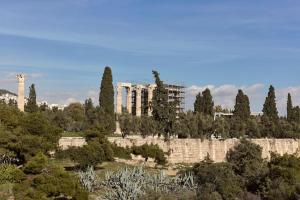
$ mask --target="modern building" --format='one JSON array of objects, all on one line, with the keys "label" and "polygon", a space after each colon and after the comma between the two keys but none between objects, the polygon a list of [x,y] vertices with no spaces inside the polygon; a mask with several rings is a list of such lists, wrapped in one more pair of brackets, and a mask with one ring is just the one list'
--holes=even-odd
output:
[{"label": "modern building", "polygon": [[14,101],[17,102],[17,95],[9,91],[5,90],[0,90],[0,100],[3,101],[8,104],[10,101]]},{"label": "modern building", "polygon": [[[227,113],[219,112],[215,112],[214,115],[214,120],[218,119],[216,118],[225,117],[230,118],[234,115],[233,114],[232,112]],[[251,112],[251,116],[258,117],[263,115],[263,113],[261,112]]]},{"label": "modern building", "polygon": [[[127,112],[133,115],[138,116],[146,115],[151,116],[152,114],[152,108],[151,104],[152,104],[153,93],[156,87],[156,84],[139,84],[125,83],[119,82],[117,85],[116,110],[117,114],[122,114],[124,108]],[[185,87],[180,85],[170,84],[164,84],[165,87],[168,93],[168,101],[171,102],[177,101],[178,103],[177,109],[177,113],[183,112],[185,107]],[[123,94],[122,94],[124,87],[126,91],[126,104],[125,109],[123,106]]]}]

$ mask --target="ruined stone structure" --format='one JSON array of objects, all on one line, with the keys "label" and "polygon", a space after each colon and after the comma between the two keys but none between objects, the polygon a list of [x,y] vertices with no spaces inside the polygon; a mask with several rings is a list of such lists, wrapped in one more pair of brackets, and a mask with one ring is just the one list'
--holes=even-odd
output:
[{"label": "ruined stone structure", "polygon": [[[126,108],[127,112],[133,115],[138,116],[146,115],[151,116],[152,112],[151,104],[153,96],[153,92],[157,86],[154,84],[144,84],[146,85],[139,84],[135,85],[131,83],[125,83],[119,82],[116,89],[117,93],[116,102],[117,100],[116,106],[116,110],[117,114],[122,114],[122,92],[124,87],[126,90]],[[165,86],[168,92],[168,99],[170,102],[178,100],[179,104],[177,108],[177,112],[183,112],[184,108],[184,103],[185,97],[184,86],[165,84]]]},{"label": "ruined stone structure", "polygon": [[24,112],[25,98],[25,78],[24,74],[19,74],[17,75],[18,83],[18,94],[17,101],[18,109],[23,112]]},{"label": "ruined stone structure", "polygon": [[[178,164],[182,163],[191,164],[203,161],[208,154],[212,160],[216,162],[222,162],[226,160],[226,153],[240,142],[240,139],[235,139],[217,140],[219,139],[205,140],[201,141],[201,139],[172,139],[166,143],[163,139],[151,137],[146,138],[136,137],[126,138],[124,139],[120,137],[109,137],[108,140],[113,143],[115,143],[119,146],[126,147],[130,147],[134,145],[139,146],[146,144],[157,144],[164,152],[168,153],[167,159],[170,164]],[[273,152],[281,155],[286,154],[297,154],[299,157],[300,143],[300,139],[253,139],[251,141],[256,144],[260,145],[262,148],[262,154],[263,158],[269,159],[271,152]],[[68,147],[73,145],[78,146],[86,144],[84,138],[62,138],[59,142],[60,147],[64,149]]]},{"label": "ruined stone structure", "polygon": [[59,141],[59,147],[63,150],[67,149],[72,146],[75,147],[81,147],[86,144],[87,144],[85,138],[81,137],[61,137]]}]

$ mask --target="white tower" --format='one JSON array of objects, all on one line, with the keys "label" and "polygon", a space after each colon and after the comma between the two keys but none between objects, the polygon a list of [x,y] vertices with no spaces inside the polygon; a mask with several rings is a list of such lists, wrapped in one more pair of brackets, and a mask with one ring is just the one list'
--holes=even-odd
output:
[{"label": "white tower", "polygon": [[24,98],[25,94],[24,96],[25,90],[25,78],[24,74],[19,74],[17,75],[18,83],[18,96],[17,100],[18,108],[20,111],[24,112],[25,99]]}]

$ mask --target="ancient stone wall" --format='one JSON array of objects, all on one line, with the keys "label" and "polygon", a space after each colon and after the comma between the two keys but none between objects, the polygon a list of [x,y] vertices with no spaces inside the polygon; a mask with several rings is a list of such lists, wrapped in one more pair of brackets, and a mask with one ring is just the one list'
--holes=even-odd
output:
[{"label": "ancient stone wall", "polygon": [[86,144],[86,142],[85,138],[81,137],[61,137],[59,141],[59,147],[64,150],[71,146],[80,147]]},{"label": "ancient stone wall", "polygon": [[[225,161],[226,157],[226,153],[232,148],[239,143],[238,139],[217,140],[217,139],[210,140],[192,139],[172,139],[166,142],[163,139],[150,137],[146,138],[137,137],[127,138],[124,139],[120,137],[108,137],[109,141],[115,143],[120,146],[125,147],[127,146],[130,147],[134,145],[139,146],[145,144],[156,144],[165,152],[169,152],[168,161],[170,164],[185,163],[190,164],[202,161],[208,154],[212,160],[216,162],[220,162]],[[263,148],[262,157],[269,159],[271,152],[277,153],[281,155],[286,154],[291,154],[298,153],[300,145],[300,140],[288,139],[253,139],[252,142],[259,145]],[[82,146],[86,144],[85,139],[81,137],[62,137],[59,141],[59,145],[62,149],[66,149],[70,146]]]},{"label": "ancient stone wall", "polygon": [[[113,142],[120,146],[125,147],[127,146],[130,147],[133,145],[139,146],[145,144],[157,144],[165,152],[169,152],[168,162],[172,164],[183,163],[194,163],[202,161],[208,154],[212,160],[216,162],[220,162],[225,161],[226,157],[226,153],[232,148],[239,143],[238,139],[217,140],[217,139],[210,140],[192,139],[172,139],[165,143],[163,139],[153,138],[126,138],[110,137],[109,141]],[[299,148],[300,144],[300,140],[288,139],[253,139],[252,142],[259,145],[264,149],[262,153],[263,158],[269,159],[271,152],[277,153],[281,155],[286,154],[291,154],[298,153]]]}]

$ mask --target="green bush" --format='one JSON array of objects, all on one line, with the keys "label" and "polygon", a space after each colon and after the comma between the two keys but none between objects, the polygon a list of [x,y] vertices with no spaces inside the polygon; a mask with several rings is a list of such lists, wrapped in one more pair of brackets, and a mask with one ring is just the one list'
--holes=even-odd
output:
[{"label": "green bush", "polygon": [[1,165],[0,166],[0,184],[11,183],[18,183],[25,179],[25,175],[18,167],[14,165],[3,164]]},{"label": "green bush", "polygon": [[154,144],[148,145],[149,144],[145,144],[141,146],[133,146],[132,149],[132,153],[135,155],[140,155],[146,159],[150,158],[154,158],[156,163],[164,165],[167,161],[163,151],[164,150],[160,149],[158,145],[152,145]]},{"label": "green bush", "polygon": [[80,168],[86,168],[89,166],[95,166],[105,161],[113,161],[113,154],[114,154],[110,144],[107,140],[101,139],[94,139],[96,140],[89,141],[87,145],[85,145],[82,147],[70,147],[69,149],[65,150],[61,150],[56,152],[56,158],[59,159],[66,159],[68,158],[72,160],[77,163]]},{"label": "green bush", "polygon": [[30,179],[28,179],[19,184],[16,184],[14,188],[14,195],[16,200],[39,200],[58,199],[58,197],[61,199],[83,200],[88,200],[88,193],[80,186],[79,181],[75,176],[70,173],[65,171],[63,168],[55,166],[50,166],[48,165],[46,170],[39,174],[34,176]]},{"label": "green bush", "polygon": [[115,144],[112,144],[111,146],[113,151],[114,157],[125,159],[131,159],[131,149],[127,147],[126,148],[120,147]]},{"label": "green bush", "polygon": [[24,171],[27,174],[37,174],[41,173],[43,169],[47,166],[48,162],[48,158],[42,153],[40,152],[30,160],[28,162],[25,166]]}]

